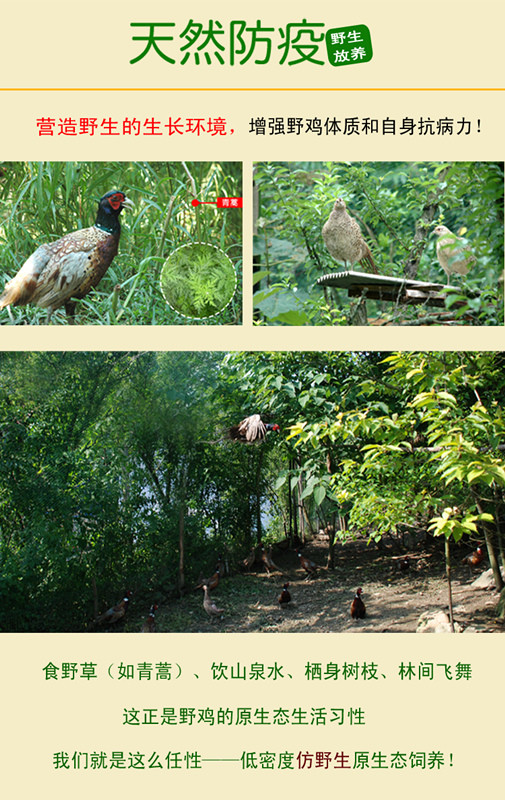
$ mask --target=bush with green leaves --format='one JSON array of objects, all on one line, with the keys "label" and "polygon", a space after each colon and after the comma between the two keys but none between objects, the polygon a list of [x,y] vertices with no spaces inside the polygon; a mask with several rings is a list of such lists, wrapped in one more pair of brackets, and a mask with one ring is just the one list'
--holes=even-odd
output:
[{"label": "bush with green leaves", "polygon": [[221,312],[233,297],[236,286],[236,274],[232,263],[223,251],[211,245],[196,242],[190,245],[184,245],[173,252],[163,266],[161,277],[161,285],[164,296],[172,308],[185,316],[196,319],[208,318]]}]

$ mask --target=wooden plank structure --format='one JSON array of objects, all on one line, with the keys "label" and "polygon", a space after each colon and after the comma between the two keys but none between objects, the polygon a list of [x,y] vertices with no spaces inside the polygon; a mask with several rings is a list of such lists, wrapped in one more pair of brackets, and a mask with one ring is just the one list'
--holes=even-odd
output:
[{"label": "wooden plank structure", "polygon": [[317,280],[316,285],[323,287],[332,287],[342,289],[347,289],[349,297],[360,297],[373,300],[390,301],[407,305],[416,305],[421,304],[444,308],[446,295],[445,289],[454,287],[441,284],[354,271],[343,271],[324,275]]}]

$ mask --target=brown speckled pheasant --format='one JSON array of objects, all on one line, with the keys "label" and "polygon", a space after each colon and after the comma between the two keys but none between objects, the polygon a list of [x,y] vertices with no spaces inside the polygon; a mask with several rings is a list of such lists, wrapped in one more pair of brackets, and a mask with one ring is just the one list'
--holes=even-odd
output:
[{"label": "brown speckled pheasant", "polygon": [[363,238],[359,225],[347,212],[346,205],[342,198],[338,198],[335,203],[327,221],[324,225],[322,231],[323,240],[330,254],[335,260],[344,262],[345,268],[359,262],[365,271],[378,273],[370,250]]},{"label": "brown speckled pheasant", "polygon": [[64,305],[69,323],[74,323],[75,301],[86,296],[101,280],[117,253],[121,229],[118,217],[123,208],[134,207],[122,191],[113,190],[104,195],[99,202],[96,220],[92,227],[72,232],[52,243],[41,245],[27,260],[16,275],[6,286],[0,298],[0,309],[10,305],[22,306],[30,303],[48,310],[47,324],[56,309]]}]

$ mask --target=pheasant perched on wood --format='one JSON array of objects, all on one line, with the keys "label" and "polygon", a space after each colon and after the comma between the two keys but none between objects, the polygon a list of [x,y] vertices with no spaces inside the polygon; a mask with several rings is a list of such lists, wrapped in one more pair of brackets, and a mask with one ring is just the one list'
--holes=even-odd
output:
[{"label": "pheasant perched on wood", "polygon": [[229,429],[229,435],[231,439],[239,440],[249,442],[261,441],[264,440],[268,431],[280,431],[279,425],[275,423],[264,423],[259,414],[254,414],[242,420],[238,425],[234,426]]},{"label": "pheasant perched on wood", "polygon": [[98,627],[106,627],[117,624],[124,619],[128,608],[129,600],[132,595],[132,591],[128,590],[122,600],[99,616],[90,624],[89,629],[92,630]]},{"label": "pheasant perched on wood", "polygon": [[338,261],[343,261],[346,268],[358,262],[368,272],[378,273],[371,252],[362,235],[359,225],[347,212],[346,205],[342,198],[338,198],[335,203],[327,221],[324,225],[322,231],[323,240],[331,256]]},{"label": "pheasant perched on wood", "polygon": [[41,245],[27,260],[16,275],[5,287],[0,299],[0,308],[32,304],[48,310],[47,324],[56,309],[64,306],[70,325],[74,322],[76,300],[83,298],[99,283],[116,255],[121,231],[119,215],[124,208],[133,208],[132,204],[121,191],[113,190],[104,195],[99,202],[96,220],[92,227],[75,231],[66,235],[54,242]]},{"label": "pheasant perched on wood", "polygon": [[447,283],[449,283],[451,274],[467,275],[470,266],[477,260],[469,248],[465,243],[464,240],[453,233],[445,226],[440,225],[435,228],[433,232],[438,238],[436,247],[437,257],[440,264],[447,276]]},{"label": "pheasant perched on wood", "polygon": [[155,614],[158,608],[158,604],[152,604],[148,616],[144,622],[142,626],[142,632],[155,632],[156,629]]}]

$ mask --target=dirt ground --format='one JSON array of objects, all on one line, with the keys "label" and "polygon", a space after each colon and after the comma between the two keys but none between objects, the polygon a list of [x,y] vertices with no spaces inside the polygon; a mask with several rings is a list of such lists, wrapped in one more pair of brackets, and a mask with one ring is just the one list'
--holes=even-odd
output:
[{"label": "dirt ground", "polygon": [[[273,553],[274,561],[280,570],[269,575],[260,568],[258,572],[223,577],[211,596],[218,607],[223,609],[222,618],[208,619],[202,605],[203,595],[201,590],[193,591],[180,600],[161,603],[157,616],[157,631],[216,632],[315,632],[415,632],[421,615],[426,612],[448,611],[448,597],[444,558],[438,541],[434,550],[421,547],[409,552],[409,569],[403,572],[398,569],[399,552],[396,543],[384,543],[381,549],[363,539],[336,545],[335,570],[327,570],[328,542],[316,539],[305,547],[303,554],[320,566],[315,577],[307,581],[295,551]],[[475,588],[471,582],[489,567],[486,561],[471,575],[468,567],[460,562],[469,549],[459,548],[454,550],[452,577],[454,618],[465,632],[502,632],[504,627],[496,623],[496,606],[499,595],[494,589],[486,590]],[[350,606],[357,587],[362,587],[366,611],[366,619],[355,621],[350,617]],[[292,603],[282,609],[277,601],[283,585],[288,580]]]}]

